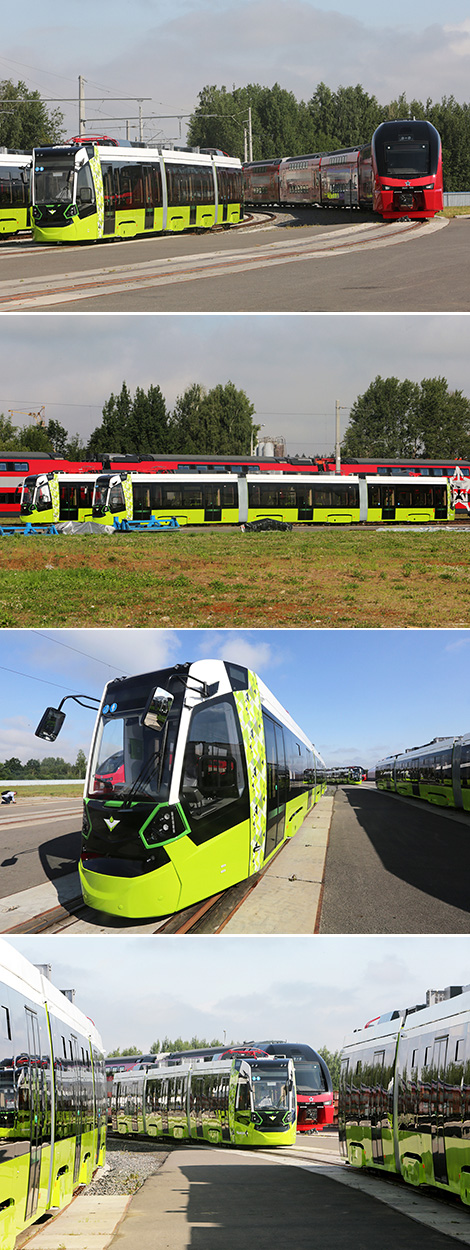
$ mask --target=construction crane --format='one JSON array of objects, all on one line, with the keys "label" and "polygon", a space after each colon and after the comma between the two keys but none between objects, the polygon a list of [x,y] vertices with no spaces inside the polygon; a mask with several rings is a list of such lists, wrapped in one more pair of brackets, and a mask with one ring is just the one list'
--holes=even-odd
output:
[{"label": "construction crane", "polygon": [[38,426],[45,428],[45,404],[36,412],[26,412],[23,410],[8,410],[9,415],[11,418],[15,415],[21,415],[25,417],[33,418]]}]

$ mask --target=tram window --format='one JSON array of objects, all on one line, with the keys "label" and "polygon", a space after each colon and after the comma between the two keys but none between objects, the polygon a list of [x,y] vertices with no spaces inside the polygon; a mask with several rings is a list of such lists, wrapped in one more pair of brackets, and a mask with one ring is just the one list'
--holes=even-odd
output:
[{"label": "tram window", "polygon": [[233,690],[246,690],[248,686],[248,673],[247,669],[225,660],[225,664],[231,685]]},{"label": "tram window", "polygon": [[186,748],[183,770],[183,791],[187,799],[206,804],[222,799],[238,797],[242,792],[244,784],[240,745],[233,706],[229,702],[221,701],[195,710],[192,715]]},{"label": "tram window", "polygon": [[43,483],[38,489],[36,507],[38,511],[48,509],[51,505],[51,497],[50,488],[48,483]]},{"label": "tram window", "polygon": [[0,172],[0,206],[9,206],[18,204],[23,205],[27,204],[29,200],[29,171],[15,166]]},{"label": "tram window", "polygon": [[124,494],[122,484],[120,483],[112,486],[110,491],[108,507],[110,512],[117,512],[125,509],[125,505]]},{"label": "tram window", "polygon": [[468,788],[470,785],[470,743],[462,744],[461,753],[460,780],[463,788]]},{"label": "tram window", "polygon": [[192,825],[192,838],[203,841],[214,836],[232,823],[245,819],[249,801],[247,780],[238,721],[232,699],[214,701],[193,711],[189,728],[183,764],[181,791]]},{"label": "tram window", "polygon": [[220,202],[228,203],[229,202],[240,203],[243,198],[243,181],[242,172],[238,170],[227,169],[218,167],[216,171],[217,182],[218,186],[218,197]]},{"label": "tram window", "polygon": [[236,1106],[239,1111],[250,1111],[251,1109],[250,1092],[248,1082],[243,1080],[240,1080],[237,1091],[237,1097]]},{"label": "tram window", "polygon": [[215,199],[215,193],[212,167],[171,163],[166,164],[166,172],[168,192],[168,206],[174,207],[196,203],[213,203]]},{"label": "tram window", "polygon": [[95,197],[95,193],[93,180],[91,172],[90,165],[87,163],[79,169],[77,177],[77,204],[90,204],[94,203]]},{"label": "tram window", "polygon": [[143,173],[145,203],[147,207],[158,207],[162,205],[162,183],[160,165],[142,165]]},{"label": "tram window", "polygon": [[[194,483],[186,484],[182,487],[182,504],[185,508],[202,509],[204,505],[203,500],[203,488],[195,481]],[[204,487],[204,498],[206,491],[210,491],[211,487]]]},{"label": "tram window", "polygon": [[11,1040],[11,1030],[10,1015],[8,1007],[2,1005],[0,1012],[0,1021],[2,1028],[3,1035],[7,1040]]}]

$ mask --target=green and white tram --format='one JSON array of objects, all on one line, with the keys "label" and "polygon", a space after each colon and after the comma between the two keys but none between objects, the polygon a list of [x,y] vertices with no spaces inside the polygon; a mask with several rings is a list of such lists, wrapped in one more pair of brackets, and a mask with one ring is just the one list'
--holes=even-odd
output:
[{"label": "green and white tram", "polygon": [[[452,987],[442,992],[444,1000],[387,1013],[354,1033],[343,1048],[339,1100],[339,1131],[342,1153],[354,1167],[372,1168],[399,1174],[408,1184],[433,1186],[458,1196],[466,1205],[470,1205],[470,1165],[468,1143],[470,1118],[470,987]],[[431,999],[436,996],[431,990],[426,998]]]},{"label": "green and white tram", "polygon": [[[115,519],[131,521],[167,520],[174,517],[180,526],[211,524],[242,524],[268,519],[292,523],[340,524],[393,522],[398,523],[424,523],[453,520],[455,515],[451,489],[448,480],[438,479],[365,477],[360,478],[319,475],[265,473],[145,473],[122,471],[96,474],[91,507],[92,518],[99,523],[112,525]],[[21,517],[34,523],[58,523],[69,518],[62,501],[68,482],[75,491],[83,478],[59,472],[30,476],[24,484],[20,510]]]},{"label": "green and white tram", "polygon": [[93,499],[97,476],[97,472],[74,474],[55,471],[28,475],[22,484],[20,499],[20,519],[25,523],[45,524],[62,523],[72,520],[81,522],[93,519]]},{"label": "green and white tram", "polygon": [[0,150],[0,236],[11,236],[30,227],[30,189],[32,158],[31,154]]},{"label": "green and white tram", "polygon": [[210,155],[145,147],[120,147],[90,142],[37,148],[33,153],[32,182],[32,214],[34,239],[41,242],[60,243],[89,242],[113,237],[130,238],[148,233],[179,232],[190,228],[205,229],[218,225],[232,225],[243,218],[243,177],[240,160],[222,155]]},{"label": "green and white tram", "polygon": [[[243,666],[219,660],[203,660],[109,682],[104,691],[93,736],[84,791],[83,837],[79,869],[85,903],[100,911],[123,917],[151,917],[172,914],[252,876],[270,861],[283,842],[294,835],[326,786],[324,762],[310,741],[256,674]],[[48,709],[36,733],[54,742],[65,717],[61,709]]]},{"label": "green and white tram", "polygon": [[18,1234],[46,1213],[60,1209],[71,1201],[76,1187],[89,1182],[96,1167],[104,1162],[107,1113],[104,1056],[101,1040],[92,1022],[4,939],[0,939],[0,1245],[3,1250],[12,1250]]},{"label": "green and white tram", "polygon": [[414,796],[443,807],[447,806],[470,811],[470,733],[456,738],[435,738],[430,742],[382,760],[376,766],[376,785],[378,789],[387,790],[406,796]]},{"label": "green and white tram", "polygon": [[153,1066],[145,1073],[118,1073],[113,1080],[112,1109],[112,1127],[115,1132],[155,1138],[168,1136],[177,1140],[203,1141],[214,1144],[229,1144],[245,1147],[274,1147],[294,1144],[296,1134],[297,1108],[294,1065],[292,1059],[248,1058],[236,1057],[230,1061],[183,1063],[175,1067]]}]

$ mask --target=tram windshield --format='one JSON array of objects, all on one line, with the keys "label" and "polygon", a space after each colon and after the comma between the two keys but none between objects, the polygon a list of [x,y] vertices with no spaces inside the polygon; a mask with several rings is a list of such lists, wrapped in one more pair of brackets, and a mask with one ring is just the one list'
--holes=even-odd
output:
[{"label": "tram windshield", "polygon": [[[110,798],[133,798],[164,802],[168,800],[179,723],[184,694],[183,684],[176,682],[172,689],[173,699],[166,720],[160,731],[143,724],[143,715],[151,690],[136,678],[134,683],[129,682],[128,693],[123,688],[121,716],[115,702],[105,704],[93,745],[89,786],[89,794],[95,797]],[[168,681],[168,669],[150,676],[161,679],[164,687]],[[112,696],[120,694],[114,687]]]},{"label": "tram windshield", "polygon": [[408,179],[430,175],[430,143],[405,142],[399,141],[384,145],[384,170],[385,176]]},{"label": "tram windshield", "polygon": [[73,198],[74,176],[74,161],[56,161],[52,164],[40,158],[35,166],[34,175],[34,199],[36,204],[46,204],[60,202],[71,203]]},{"label": "tram windshield", "polygon": [[270,1070],[268,1066],[264,1068],[257,1068],[252,1071],[252,1082],[254,1105],[255,1109],[288,1109],[289,1103],[289,1083],[286,1071],[282,1072]]}]

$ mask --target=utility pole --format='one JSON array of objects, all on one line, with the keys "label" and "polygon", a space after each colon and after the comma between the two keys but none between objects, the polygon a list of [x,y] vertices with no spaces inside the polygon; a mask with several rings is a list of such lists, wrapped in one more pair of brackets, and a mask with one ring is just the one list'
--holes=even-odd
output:
[{"label": "utility pole", "polygon": [[251,105],[248,109],[248,151],[249,153],[248,158],[249,162],[253,162],[253,153],[252,130],[252,118]]},{"label": "utility pole", "polygon": [[84,89],[85,79],[80,74],[79,77],[79,136],[85,135],[85,128],[86,124],[85,113],[85,94]]},{"label": "utility pole", "polygon": [[341,453],[340,446],[341,442],[340,421],[340,410],[346,410],[346,406],[340,406],[339,401],[336,399],[335,406],[335,474],[341,474]]}]

